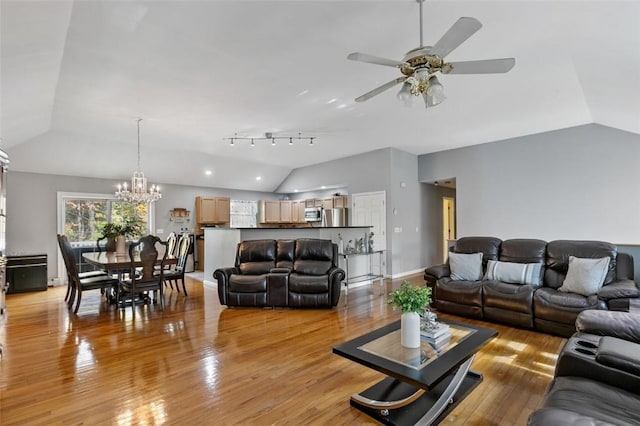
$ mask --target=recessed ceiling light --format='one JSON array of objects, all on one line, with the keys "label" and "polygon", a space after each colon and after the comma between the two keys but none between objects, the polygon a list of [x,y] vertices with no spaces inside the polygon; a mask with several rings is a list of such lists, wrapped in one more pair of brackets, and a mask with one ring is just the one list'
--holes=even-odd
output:
[{"label": "recessed ceiling light", "polygon": [[298,189],[294,189],[295,194],[296,193],[300,191]]},{"label": "recessed ceiling light", "polygon": [[322,185],[321,188],[322,189],[326,189],[326,186]]},{"label": "recessed ceiling light", "polygon": [[336,109],[343,109],[347,107],[349,105],[345,104],[341,104],[337,106]]},{"label": "recessed ceiling light", "polygon": [[308,88],[307,90],[304,90],[297,94],[299,95],[296,96],[303,96],[309,93],[309,92]]},{"label": "recessed ceiling light", "polygon": [[212,175],[212,171],[210,170],[206,170],[205,173],[205,175],[210,176],[208,175]]},{"label": "recessed ceiling light", "polygon": [[263,178],[261,176],[257,176],[256,179],[258,181],[259,181]]},{"label": "recessed ceiling light", "polygon": [[330,99],[328,102],[327,100],[327,104],[331,104],[336,102],[338,100],[335,98]]}]

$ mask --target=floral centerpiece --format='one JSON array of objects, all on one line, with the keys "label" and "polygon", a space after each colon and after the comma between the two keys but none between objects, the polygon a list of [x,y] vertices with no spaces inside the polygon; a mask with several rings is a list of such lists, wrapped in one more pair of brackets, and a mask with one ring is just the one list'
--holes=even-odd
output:
[{"label": "floral centerpiece", "polygon": [[119,243],[123,249],[126,238],[132,238],[141,236],[144,230],[142,222],[136,218],[128,219],[118,222],[108,223],[104,225],[101,231],[104,238],[107,238],[106,251],[125,251],[116,249]]},{"label": "floral centerpiece", "polygon": [[420,314],[427,308],[431,301],[431,288],[424,286],[411,286],[407,280],[403,280],[399,289],[394,291],[389,294],[388,302],[394,310],[400,308],[402,312],[401,321],[401,344],[406,347],[411,348],[416,348],[420,346]]}]

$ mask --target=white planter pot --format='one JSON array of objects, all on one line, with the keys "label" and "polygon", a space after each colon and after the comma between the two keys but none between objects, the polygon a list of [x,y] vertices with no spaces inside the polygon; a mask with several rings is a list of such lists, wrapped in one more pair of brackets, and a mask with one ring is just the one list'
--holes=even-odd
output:
[{"label": "white planter pot", "polygon": [[401,342],[402,346],[409,348],[416,348],[420,347],[420,317],[418,313],[414,312],[410,312],[408,313],[403,313],[401,316]]},{"label": "white planter pot", "polygon": [[116,252],[118,255],[122,255],[126,254],[126,240],[124,236],[121,235],[116,237]]}]

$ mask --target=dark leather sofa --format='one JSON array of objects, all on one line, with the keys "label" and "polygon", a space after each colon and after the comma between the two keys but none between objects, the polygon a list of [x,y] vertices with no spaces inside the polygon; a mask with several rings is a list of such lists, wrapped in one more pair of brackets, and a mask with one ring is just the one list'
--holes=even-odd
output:
[{"label": "dark leather sofa", "polygon": [[567,341],[559,356],[553,380],[548,388],[542,408],[532,413],[528,420],[528,425],[602,425],[606,424],[625,425],[640,425],[640,344],[640,314],[597,310],[587,310],[579,314],[576,321],[576,333]]},{"label": "dark leather sofa", "polygon": [[[467,237],[459,239],[451,249],[455,253],[483,253],[483,273],[489,260],[520,263],[539,263],[541,267],[539,285],[517,284],[493,280],[459,281],[452,279],[448,263],[425,269],[425,280],[434,290],[433,306],[442,311],[459,315],[500,322],[568,337],[574,333],[576,316],[585,309],[628,310],[629,299],[640,297],[640,290],[634,281],[633,259],[629,254],[618,253],[616,245],[599,241],[558,240],[549,242],[535,239],[513,239],[503,241],[494,237]],[[594,295],[588,296],[558,291],[567,275],[569,256],[594,259],[606,257],[610,259],[603,287]]]},{"label": "dark leather sofa", "polygon": [[215,270],[213,276],[217,280],[220,303],[229,306],[280,307],[310,307],[315,308],[336,306],[340,296],[340,287],[345,275],[344,271],[338,267],[337,245],[328,240],[314,239],[298,239],[294,240],[248,240],[238,244],[236,254],[235,266]]}]

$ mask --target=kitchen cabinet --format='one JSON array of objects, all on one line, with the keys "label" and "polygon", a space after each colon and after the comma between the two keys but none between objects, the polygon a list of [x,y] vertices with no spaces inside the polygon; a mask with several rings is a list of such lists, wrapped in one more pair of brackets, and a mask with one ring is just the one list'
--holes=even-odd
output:
[{"label": "kitchen cabinet", "polygon": [[305,207],[312,208],[310,207],[315,207],[315,199],[308,199],[304,201],[305,205]]},{"label": "kitchen cabinet", "polygon": [[306,201],[302,200],[297,201],[292,201],[292,222],[297,224],[302,223],[306,223],[305,216]]},{"label": "kitchen cabinet", "polygon": [[280,201],[267,201],[262,202],[264,203],[264,217],[261,217],[261,223],[281,223],[281,210]]},{"label": "kitchen cabinet", "polygon": [[322,205],[320,206],[324,208],[325,210],[334,208],[333,198],[327,198],[322,200]]},{"label": "kitchen cabinet", "polygon": [[196,220],[198,224],[221,224],[230,222],[230,198],[226,197],[206,197],[200,196],[196,198]]},{"label": "kitchen cabinet", "polygon": [[333,199],[333,208],[347,208],[348,206],[348,197],[344,195],[340,195],[342,196],[334,196]]},{"label": "kitchen cabinet", "polygon": [[292,221],[292,201],[280,201],[280,222],[283,223],[291,223]]}]

